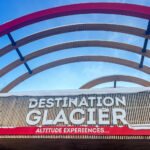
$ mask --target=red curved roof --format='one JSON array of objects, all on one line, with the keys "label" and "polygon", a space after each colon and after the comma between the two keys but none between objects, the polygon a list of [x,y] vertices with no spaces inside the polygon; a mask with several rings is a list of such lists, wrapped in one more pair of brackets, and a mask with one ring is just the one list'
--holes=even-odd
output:
[{"label": "red curved roof", "polygon": [[132,16],[141,18],[146,19],[150,19],[150,7],[138,5],[129,4],[115,3],[84,3],[80,4],[77,4],[69,5],[58,7],[48,9],[40,11],[30,14],[24,16],[11,21],[4,24],[0,26],[0,36],[2,36],[8,33],[28,25],[41,21],[53,18],[70,15],[79,14],[99,13],[112,14],[116,14]]}]

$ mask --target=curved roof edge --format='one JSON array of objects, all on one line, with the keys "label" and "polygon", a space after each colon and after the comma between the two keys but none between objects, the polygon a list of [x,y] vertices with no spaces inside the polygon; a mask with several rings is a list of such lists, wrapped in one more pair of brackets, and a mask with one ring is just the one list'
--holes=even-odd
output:
[{"label": "curved roof edge", "polygon": [[48,63],[38,67],[34,69],[32,74],[30,74],[26,73],[22,75],[16,79],[14,80],[3,88],[0,92],[3,93],[9,92],[9,91],[22,82],[27,79],[33,76],[34,75],[46,70],[59,66],[66,64],[78,62],[106,62],[111,63],[118,64],[130,67],[136,69],[145,73],[150,74],[150,67],[144,66],[143,68],[139,69],[138,65],[139,64],[132,61],[122,59],[113,57],[103,56],[79,56],[75,57],[72,57],[66,58],[59,60]]},{"label": "curved roof edge", "polygon": [[117,14],[131,16],[137,17],[150,20],[150,7],[139,5],[130,4],[114,3],[80,3],[82,4],[77,4],[62,6],[48,9],[40,11],[30,14],[23,16],[14,20],[8,22],[0,26],[0,37],[13,31],[21,28],[28,25],[41,21],[58,17],[71,15],[80,14],[100,13],[111,14]]},{"label": "curved roof edge", "polygon": [[80,89],[88,89],[100,84],[101,84],[114,81],[122,81],[135,83],[141,85],[145,87],[150,87],[150,82],[146,80],[136,77],[132,76],[120,75],[112,75],[108,76],[104,76],[99,78],[97,78],[86,83],[82,86],[81,85]]}]

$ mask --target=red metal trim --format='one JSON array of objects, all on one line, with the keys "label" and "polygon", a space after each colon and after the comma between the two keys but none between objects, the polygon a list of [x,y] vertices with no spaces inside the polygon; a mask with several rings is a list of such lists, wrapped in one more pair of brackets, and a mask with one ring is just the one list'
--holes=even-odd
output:
[{"label": "red metal trim", "polygon": [[40,11],[30,14],[24,16],[11,21],[4,24],[0,26],[0,36],[2,36],[8,33],[23,27],[37,22],[53,18],[70,15],[79,14],[99,13],[112,14],[117,14],[131,16],[137,17],[145,19],[150,19],[150,7],[138,5],[129,4],[115,3],[84,3],[80,4],[77,4],[69,5],[58,7],[48,9]]}]

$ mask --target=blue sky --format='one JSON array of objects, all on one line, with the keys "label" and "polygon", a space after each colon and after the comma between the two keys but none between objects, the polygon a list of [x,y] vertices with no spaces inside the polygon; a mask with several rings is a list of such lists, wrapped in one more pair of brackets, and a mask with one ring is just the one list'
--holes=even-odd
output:
[{"label": "blue sky", "polygon": [[[78,89],[82,85],[87,82],[96,78],[107,75],[121,74],[124,75],[131,75],[145,79],[150,80],[150,76],[146,74],[131,68],[115,64],[106,63],[98,62],[100,63],[90,62],[79,63],[69,64],[50,69],[34,76],[23,82],[14,88],[12,92],[20,91],[43,90],[68,89]],[[133,17],[124,16],[116,15],[94,14],[89,14],[87,15],[78,15],[62,17],[45,21],[40,22],[20,29],[11,33],[16,41],[17,40],[31,34],[44,30],[65,25],[75,24],[80,23],[108,23],[128,25],[146,29],[148,20],[141,19]],[[73,4],[77,3],[96,2],[112,2],[129,3],[150,6],[150,0],[0,0],[0,25],[6,22],[30,13],[49,8],[65,5]],[[145,39],[125,34],[117,33],[113,32],[93,31],[83,31],[81,32],[75,32],[53,36],[39,40],[35,42],[27,44],[24,46],[20,47],[20,51],[24,56],[30,53],[45,47],[66,42],[82,40],[101,40],[121,42],[139,46],[142,47]],[[91,55],[102,55],[106,56],[119,57],[125,59],[131,60],[136,62],[140,62],[141,56],[128,52],[115,50],[115,49],[95,47],[89,48],[76,48],[57,52],[42,56],[28,62],[31,69],[33,69],[41,65],[58,59],[70,57],[74,56]],[[27,71],[23,64],[0,79],[0,89]],[[0,69],[19,58],[16,53],[15,50],[0,58]],[[0,37],[0,48],[1,48],[10,43],[7,36]],[[120,87],[134,87],[139,85],[123,82],[119,82],[116,84]],[[112,87],[114,83],[108,83],[96,86],[95,88],[108,87]],[[144,63],[148,66],[150,65],[150,60],[146,58]],[[149,50],[150,49],[150,45],[148,45]]]}]

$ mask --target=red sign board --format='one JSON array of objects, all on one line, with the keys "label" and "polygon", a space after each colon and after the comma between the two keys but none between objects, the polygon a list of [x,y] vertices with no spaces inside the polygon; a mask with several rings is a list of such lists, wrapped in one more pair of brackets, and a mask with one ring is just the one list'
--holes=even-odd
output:
[{"label": "red sign board", "polygon": [[144,129],[146,130],[137,130],[131,129],[127,127],[111,127],[107,126],[103,127],[104,126],[94,127],[85,127],[73,126],[67,127],[64,126],[60,127],[24,127],[6,128],[0,128],[0,135],[150,135],[150,130]]}]

